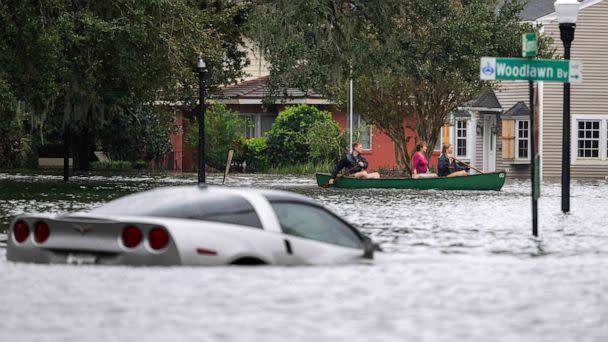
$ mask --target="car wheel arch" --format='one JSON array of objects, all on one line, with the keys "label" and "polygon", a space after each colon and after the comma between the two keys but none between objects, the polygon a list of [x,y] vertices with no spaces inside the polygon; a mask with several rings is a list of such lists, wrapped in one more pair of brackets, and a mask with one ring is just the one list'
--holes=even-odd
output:
[{"label": "car wheel arch", "polygon": [[254,256],[239,256],[233,260],[229,263],[230,265],[249,266],[256,266],[265,265],[269,264],[269,263],[261,258]]}]

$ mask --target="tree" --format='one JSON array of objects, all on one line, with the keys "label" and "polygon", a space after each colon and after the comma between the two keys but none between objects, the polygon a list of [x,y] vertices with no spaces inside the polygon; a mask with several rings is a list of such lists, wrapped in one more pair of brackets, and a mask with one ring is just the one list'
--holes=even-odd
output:
[{"label": "tree", "polygon": [[[46,116],[61,117],[61,130],[79,137],[83,151],[77,151],[76,157],[86,155],[93,139],[114,116],[129,112],[131,108],[163,101],[192,103],[197,85],[193,67],[201,53],[212,71],[207,79],[207,85],[211,91],[221,84],[230,83],[240,78],[246,61],[245,53],[239,49],[241,42],[241,28],[247,17],[249,3],[226,0],[150,0],[82,1],[60,0],[37,2],[14,0],[1,0],[0,6],[0,75],[4,76],[12,94],[33,119],[33,127],[41,128],[48,121]],[[86,160],[80,167],[86,167]]]},{"label": "tree", "polygon": [[126,160],[134,162],[139,160],[152,161],[159,165],[166,156],[171,150],[170,135],[175,129],[173,122],[173,112],[159,106],[144,105],[134,108],[129,108],[113,116],[107,124],[100,132],[99,138],[103,150],[109,152],[111,158],[115,160]]},{"label": "tree", "polygon": [[[363,114],[369,123],[374,125],[390,137],[395,147],[395,158],[400,167],[409,170],[412,144],[408,144],[407,130],[413,131],[415,139],[426,140],[430,147],[435,144],[442,126],[447,122],[450,112],[492,84],[480,81],[478,68],[480,56],[519,56],[521,32],[539,30],[522,23],[518,16],[524,6],[517,0],[496,1],[478,0],[429,0],[407,1],[341,0],[294,2],[285,0],[271,1],[259,0],[249,31],[252,39],[258,42],[272,65],[270,81],[273,89],[281,89],[290,86],[317,90],[343,107],[346,100],[347,79],[353,78],[355,87],[355,108]],[[547,52],[547,38],[540,36],[541,51]]]}]

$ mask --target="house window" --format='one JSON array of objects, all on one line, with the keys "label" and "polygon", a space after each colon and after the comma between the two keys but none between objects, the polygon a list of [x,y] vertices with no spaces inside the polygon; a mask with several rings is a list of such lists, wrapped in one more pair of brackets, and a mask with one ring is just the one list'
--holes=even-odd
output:
[{"label": "house window", "polygon": [[260,113],[247,113],[243,115],[247,123],[246,127],[245,136],[248,138],[257,138],[262,136],[268,131],[272,128],[272,124],[275,122],[276,116],[269,115],[265,115]]},{"label": "house window", "polygon": [[[602,122],[601,120],[577,120],[576,124],[578,137],[577,142],[577,158],[591,158],[595,159],[600,158],[600,126]],[[603,160],[606,158],[605,154],[601,156]]]},{"label": "house window", "polygon": [[516,127],[517,131],[516,136],[516,140],[517,152],[516,150],[517,159],[529,159],[530,137],[529,120],[516,120]]},{"label": "house window", "polygon": [[442,139],[441,132],[437,138],[437,140],[433,149],[435,151],[441,151],[442,149]]},{"label": "house window", "polygon": [[465,158],[467,157],[467,119],[456,119],[455,122],[455,143],[456,157],[460,157]]},{"label": "house window", "polygon": [[372,150],[372,125],[368,124],[363,117],[359,114],[353,114],[353,142],[359,142],[362,144],[363,150]]},{"label": "house window", "polygon": [[261,115],[260,118],[260,136],[263,136],[266,132],[270,131],[274,122],[276,118],[276,116],[266,115]]},{"label": "house window", "polygon": [[605,115],[572,115],[572,123],[571,159],[573,163],[583,161],[608,161],[608,117]]},{"label": "house window", "polygon": [[253,114],[245,114],[244,116],[246,124],[245,129],[245,137],[248,138],[254,138],[255,136],[255,115]]}]

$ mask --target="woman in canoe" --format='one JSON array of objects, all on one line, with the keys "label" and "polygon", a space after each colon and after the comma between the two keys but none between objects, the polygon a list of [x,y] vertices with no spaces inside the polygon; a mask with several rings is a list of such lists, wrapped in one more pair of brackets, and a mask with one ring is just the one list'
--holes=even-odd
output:
[{"label": "woman in canoe", "polygon": [[466,167],[458,165],[456,161],[453,157],[453,144],[444,144],[442,148],[442,152],[438,162],[438,175],[441,177],[446,177],[467,176]]},{"label": "woman in canoe", "polygon": [[425,155],[428,147],[426,141],[420,141],[416,146],[416,151],[412,159],[412,178],[434,178],[438,175],[434,173],[428,173],[428,161]]}]

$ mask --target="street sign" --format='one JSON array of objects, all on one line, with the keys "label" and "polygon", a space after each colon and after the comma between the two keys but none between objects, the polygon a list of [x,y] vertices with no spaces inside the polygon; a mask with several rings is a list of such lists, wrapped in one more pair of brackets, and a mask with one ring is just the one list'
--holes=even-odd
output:
[{"label": "street sign", "polygon": [[577,61],[561,60],[535,59],[513,58],[487,57],[482,57],[480,64],[480,80],[514,80],[539,81],[569,83],[578,83],[582,82],[582,63]]},{"label": "street sign", "polygon": [[536,33],[525,33],[523,34],[522,35],[522,57],[536,57],[537,53],[537,37]]}]

